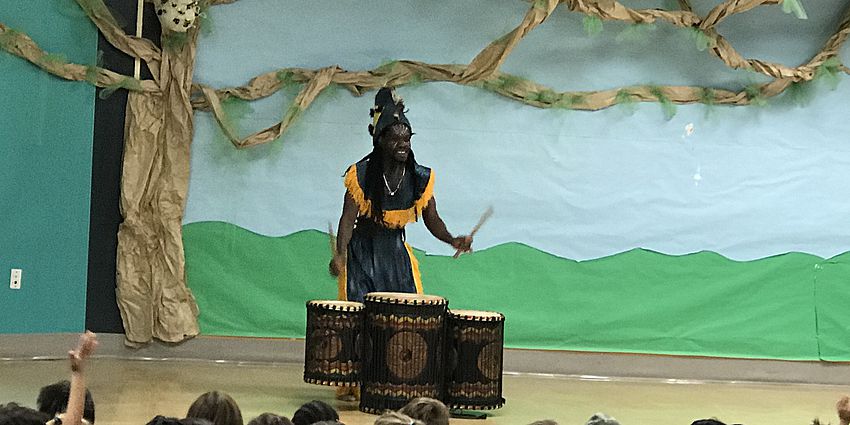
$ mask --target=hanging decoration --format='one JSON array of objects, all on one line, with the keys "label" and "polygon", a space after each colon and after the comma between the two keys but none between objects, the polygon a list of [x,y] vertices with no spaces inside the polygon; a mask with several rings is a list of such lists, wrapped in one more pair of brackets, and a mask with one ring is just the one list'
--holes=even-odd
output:
[{"label": "hanging decoration", "polygon": [[154,0],[154,4],[157,15],[163,30],[165,30],[176,33],[184,33],[193,27],[200,11],[200,7],[197,0]]}]

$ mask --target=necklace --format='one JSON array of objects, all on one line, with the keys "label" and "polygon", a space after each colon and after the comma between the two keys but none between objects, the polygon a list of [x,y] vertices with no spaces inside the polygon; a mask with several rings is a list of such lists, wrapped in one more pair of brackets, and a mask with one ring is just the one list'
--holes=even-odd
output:
[{"label": "necklace", "polygon": [[387,189],[389,196],[394,196],[398,191],[404,178],[406,170],[406,168],[403,168],[403,171],[395,190],[390,189],[387,178],[385,173],[382,173],[382,174],[386,189]]}]

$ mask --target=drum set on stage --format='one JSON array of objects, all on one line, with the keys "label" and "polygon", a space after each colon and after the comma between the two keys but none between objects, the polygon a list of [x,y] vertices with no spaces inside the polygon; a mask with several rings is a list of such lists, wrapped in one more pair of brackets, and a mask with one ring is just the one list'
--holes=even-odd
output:
[{"label": "drum set on stage", "polygon": [[448,300],[437,296],[399,293],[378,292],[367,294],[363,303],[344,301],[316,300],[307,302],[307,321],[304,380],[308,383],[333,386],[360,386],[360,410],[370,413],[380,413],[401,408],[413,398],[428,397],[440,400],[453,409],[480,410],[500,408],[505,402],[502,393],[504,330],[504,314],[493,312],[466,310],[448,310]]}]

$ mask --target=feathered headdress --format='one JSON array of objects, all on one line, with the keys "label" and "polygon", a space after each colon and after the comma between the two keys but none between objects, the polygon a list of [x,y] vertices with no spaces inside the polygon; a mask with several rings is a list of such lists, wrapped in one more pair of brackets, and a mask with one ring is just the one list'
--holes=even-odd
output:
[{"label": "feathered headdress", "polygon": [[379,90],[375,98],[375,106],[369,111],[372,118],[372,122],[368,127],[370,135],[373,137],[373,143],[377,143],[378,138],[384,129],[396,123],[401,123],[406,125],[411,128],[410,123],[404,114],[405,107],[402,99],[397,97],[392,88],[384,87]]}]

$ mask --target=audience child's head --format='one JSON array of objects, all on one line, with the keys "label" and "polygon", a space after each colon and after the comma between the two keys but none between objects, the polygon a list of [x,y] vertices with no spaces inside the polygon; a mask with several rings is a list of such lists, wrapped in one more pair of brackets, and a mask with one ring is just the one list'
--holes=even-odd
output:
[{"label": "audience child's head", "polygon": [[212,391],[203,394],[194,401],[187,412],[187,418],[196,418],[207,419],[215,425],[243,425],[243,420],[240,409],[232,397],[225,393],[216,391]]},{"label": "audience child's head", "polygon": [[412,418],[408,416],[398,412],[389,411],[378,417],[375,421],[373,425],[425,425],[420,421]]},{"label": "audience child's head", "polygon": [[292,421],[285,417],[272,413],[266,412],[249,421],[248,425],[293,425]]},{"label": "audience child's head", "polygon": [[[42,387],[39,392],[37,399],[37,409],[53,417],[66,411],[70,392],[70,383],[67,379],[53,384]],[[91,423],[95,423],[95,406],[90,392],[87,388],[85,396],[84,407],[82,417]]]},{"label": "audience child's head", "polygon": [[621,425],[615,418],[609,416],[604,413],[600,413],[598,412],[593,415],[586,423],[585,425]]},{"label": "audience child's head", "polygon": [[836,404],[836,411],[840,421],[840,425],[845,425],[850,424],[850,397],[846,395],[840,397]]},{"label": "audience child's head", "polygon": [[295,425],[309,425],[324,421],[339,421],[339,416],[335,409],[326,403],[318,400],[314,400],[301,406],[293,415],[291,421]]},{"label": "audience child's head", "polygon": [[213,422],[207,419],[188,417],[187,418],[181,419],[179,420],[179,424],[182,425],[214,425]]},{"label": "audience child's head", "polygon": [[450,416],[449,411],[446,405],[440,401],[435,399],[422,397],[413,399],[406,405],[399,410],[398,412],[420,421],[427,425],[448,425]]},{"label": "audience child's head", "polygon": [[158,415],[146,424],[149,425],[213,425],[213,423],[207,419],[195,418],[188,418],[180,419],[173,417],[167,417]]},{"label": "audience child's head", "polygon": [[52,418],[52,416],[34,409],[21,406],[16,403],[9,403],[4,405],[0,405],[0,425],[43,425]]}]

